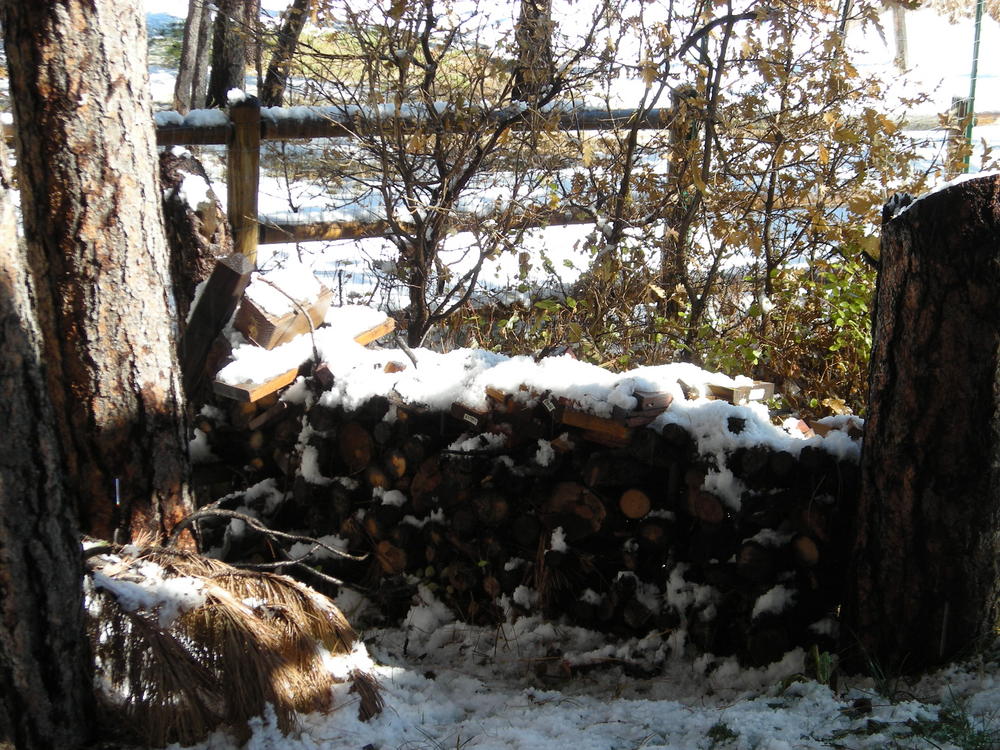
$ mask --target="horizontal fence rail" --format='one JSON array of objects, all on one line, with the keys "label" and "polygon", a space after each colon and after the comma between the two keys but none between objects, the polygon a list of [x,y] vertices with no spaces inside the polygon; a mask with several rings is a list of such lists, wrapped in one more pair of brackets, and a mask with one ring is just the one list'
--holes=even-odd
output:
[{"label": "horizontal fence rail", "polygon": [[[391,236],[391,222],[376,218],[365,221],[339,221],[297,222],[287,217],[270,217],[258,215],[260,148],[261,142],[356,137],[378,133],[419,134],[433,132],[464,132],[475,126],[501,126],[517,131],[605,131],[629,128],[658,129],[668,128],[676,110],[668,107],[643,111],[634,109],[554,108],[541,112],[512,108],[493,110],[466,109],[459,112],[440,105],[432,110],[415,105],[362,107],[349,106],[262,108],[253,97],[232,104],[228,110],[194,110],[184,115],[172,111],[158,112],[153,116],[158,146],[223,145],[227,147],[228,217],[232,226],[235,249],[255,261],[258,244],[342,240]],[[589,213],[576,209],[527,209],[514,220],[517,227],[589,223],[595,219]],[[455,217],[455,227],[460,231],[485,217],[473,214]],[[14,125],[8,120],[0,120],[0,129],[7,140],[13,137]]]},{"label": "horizontal fence rail", "polygon": [[[569,131],[575,130],[588,131],[614,130],[633,126],[637,117],[641,129],[659,129],[667,126],[674,110],[665,108],[645,111],[630,109],[605,110],[593,108],[579,108],[536,113],[514,110],[447,112],[435,113],[436,120],[411,108],[401,108],[398,114],[390,108],[300,107],[280,108],[260,108],[260,140],[265,141],[349,137],[381,131],[392,132],[398,128],[405,134],[427,132],[429,127],[440,128],[447,132],[461,132],[468,129],[471,123],[485,123],[499,124],[509,119],[511,130],[543,129]],[[224,110],[195,110],[184,116],[176,112],[157,112],[155,118],[157,143],[164,146],[177,145],[228,145],[233,133],[232,123]]]}]

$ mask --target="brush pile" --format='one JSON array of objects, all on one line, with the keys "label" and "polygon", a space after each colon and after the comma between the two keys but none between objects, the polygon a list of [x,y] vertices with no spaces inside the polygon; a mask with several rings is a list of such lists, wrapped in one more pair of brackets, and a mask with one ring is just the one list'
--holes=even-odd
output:
[{"label": "brush pile", "polygon": [[104,722],[123,741],[159,747],[174,741],[186,745],[204,739],[212,730],[225,726],[243,742],[250,736],[248,721],[272,706],[282,733],[294,730],[296,713],[331,710],[334,704],[358,703],[359,716],[364,720],[380,712],[382,703],[367,654],[346,619],[330,600],[290,578],[265,572],[248,572],[195,554],[160,548],[98,544],[88,548],[85,585],[91,646],[106,689],[99,691]]},{"label": "brush pile", "polygon": [[368,557],[362,561],[344,559],[310,544],[278,545],[230,518],[201,524],[204,538],[224,559],[245,562],[297,561],[366,591],[390,623],[405,616],[417,585],[423,584],[465,621],[484,624],[532,613],[628,637],[657,631],[675,651],[692,644],[703,652],[738,655],[745,664],[767,664],[798,644],[832,648],[846,551],[842,542],[857,494],[860,420],[841,416],[787,431],[772,425],[763,404],[731,404],[754,396],[759,384],[704,372],[690,365],[669,365],[616,375],[565,357],[512,359],[479,351],[414,353],[367,349],[351,344],[315,368],[278,398],[202,410],[198,440],[219,462],[202,464],[203,477],[227,467],[244,472],[249,487],[211,506],[249,514],[276,529],[310,534],[334,549]]}]

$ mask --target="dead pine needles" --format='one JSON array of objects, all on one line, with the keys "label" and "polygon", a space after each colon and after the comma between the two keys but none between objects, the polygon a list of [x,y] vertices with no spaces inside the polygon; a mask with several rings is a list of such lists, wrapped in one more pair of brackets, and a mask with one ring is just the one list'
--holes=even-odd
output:
[{"label": "dead pine needles", "polygon": [[110,729],[130,740],[158,747],[174,741],[187,745],[202,739],[215,728],[225,727],[243,741],[249,737],[248,721],[272,706],[282,733],[295,730],[297,713],[332,710],[335,684],[350,682],[359,702],[359,716],[363,721],[381,712],[382,702],[369,660],[348,621],[330,600],[288,577],[266,572],[245,571],[196,554],[168,549],[132,545],[106,546],[88,552],[86,583],[89,635],[99,676],[100,705]]}]

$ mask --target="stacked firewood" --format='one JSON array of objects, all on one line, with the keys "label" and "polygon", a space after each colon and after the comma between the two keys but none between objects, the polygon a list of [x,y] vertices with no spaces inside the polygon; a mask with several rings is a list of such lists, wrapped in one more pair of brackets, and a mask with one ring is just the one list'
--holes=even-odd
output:
[{"label": "stacked firewood", "polygon": [[[201,467],[209,497],[227,480],[219,471],[239,472],[254,489],[228,496],[218,505],[255,514],[273,528],[320,538],[364,560],[343,559],[314,550],[282,550],[227,526],[207,535],[227,558],[268,562],[303,554],[315,569],[366,591],[390,621],[405,615],[414,586],[422,582],[465,621],[484,624],[533,613],[626,637],[659,631],[672,649],[691,644],[704,652],[738,655],[745,664],[767,664],[794,646],[831,647],[843,579],[846,530],[858,489],[858,465],[825,450],[822,437],[809,441],[797,454],[760,444],[711,455],[699,452],[696,436],[669,417],[670,393],[635,392],[636,408],[601,417],[551,393],[486,391],[486,408],[474,409],[457,402],[446,412],[376,396],[354,412],[326,405],[319,396],[333,383],[322,364],[304,381],[308,396],[281,401],[275,397],[203,412],[197,423],[221,463]],[[707,477],[730,473],[742,495],[735,499],[708,490]],[[720,428],[738,436],[746,422],[742,416],[729,416]]]}]

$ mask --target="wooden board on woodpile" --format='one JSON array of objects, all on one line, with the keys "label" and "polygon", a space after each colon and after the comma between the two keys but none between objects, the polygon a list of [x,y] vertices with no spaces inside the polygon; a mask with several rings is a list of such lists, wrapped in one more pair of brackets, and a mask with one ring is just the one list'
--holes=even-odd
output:
[{"label": "wooden board on woodpile", "polygon": [[[294,381],[299,372],[299,365],[262,382],[249,381],[233,384],[225,382],[217,378],[213,384],[213,389],[216,394],[239,401],[254,402],[283,388]],[[354,340],[362,346],[393,330],[394,322],[390,317],[386,320],[355,335]],[[315,376],[328,387],[333,384],[333,377],[325,363],[320,363],[315,369]]]},{"label": "wooden board on woodpile", "polygon": [[306,302],[299,302],[290,312],[277,316],[273,315],[256,302],[249,294],[245,295],[233,325],[250,340],[259,346],[269,350],[298,336],[313,330],[322,323],[333,299],[333,292],[320,284],[320,293],[316,299]]},{"label": "wooden board on woodpile", "polygon": [[596,415],[584,412],[567,405],[563,405],[558,413],[559,419],[562,424],[580,428],[585,431],[585,437],[591,439],[597,436],[613,439],[617,442],[623,441],[627,444],[630,434],[630,429],[621,422],[612,418],[600,417]]},{"label": "wooden board on woodpile", "polygon": [[752,385],[746,385],[734,387],[723,385],[709,384],[708,388],[712,397],[719,400],[723,400],[735,405],[743,405],[753,401],[766,401],[774,396],[774,383],[762,381],[754,381]]},{"label": "wooden board on woodpile", "polygon": [[355,335],[354,339],[359,345],[365,346],[370,343],[395,330],[395,319],[387,317],[384,321]]},{"label": "wooden board on woodpile", "polygon": [[239,401],[252,403],[281,389],[293,382],[299,373],[299,367],[297,366],[277,376],[263,382],[247,382],[231,384],[216,380],[213,385],[213,389],[216,394]]}]

